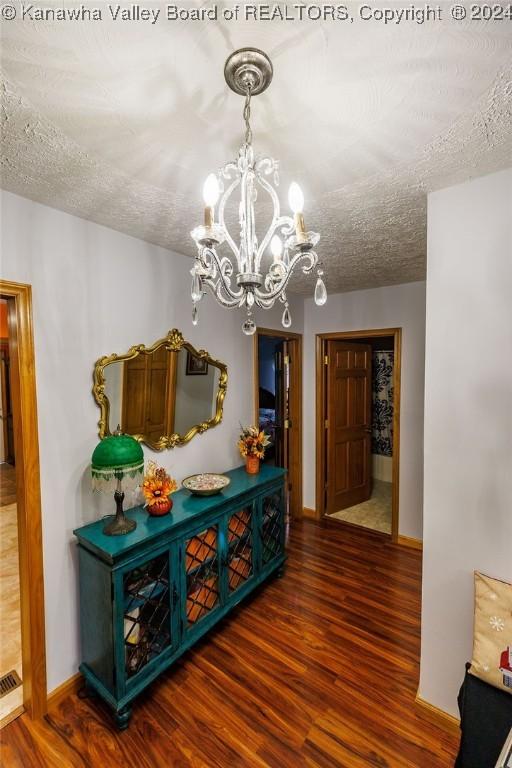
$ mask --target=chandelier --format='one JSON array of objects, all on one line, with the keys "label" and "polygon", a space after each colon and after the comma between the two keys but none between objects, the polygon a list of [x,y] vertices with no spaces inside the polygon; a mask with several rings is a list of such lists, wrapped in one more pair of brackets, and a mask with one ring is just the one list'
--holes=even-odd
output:
[{"label": "chandelier", "polygon": [[[236,161],[229,162],[216,173],[211,173],[206,179],[203,190],[204,204],[204,225],[196,227],[191,233],[198,250],[192,272],[191,298],[193,302],[192,321],[195,326],[198,321],[198,303],[208,288],[222,306],[230,308],[246,308],[247,316],[241,328],[246,335],[253,335],[256,329],[252,316],[254,305],[269,310],[278,299],[283,304],[282,325],[289,329],[292,321],[286,292],[289,281],[295,269],[300,267],[305,275],[316,271],[317,277],[314,298],[317,305],[324,305],[328,298],[315,248],[321,238],[318,233],[306,231],[303,212],[304,198],[298,183],[294,182],[289,187],[289,203],[293,216],[281,214],[279,199],[274,187],[279,186],[279,162],[269,157],[255,157],[252,142],[252,133],[250,124],[251,98],[263,92],[271,82],[273,71],[270,59],[261,50],[246,48],[236,51],[227,58],[224,71],[226,82],[233,91],[245,97],[243,116],[245,123],[245,137]],[[260,189],[268,196],[273,208],[272,220],[265,234],[259,243],[256,232],[255,203]],[[238,198],[239,244],[231,236],[225,223],[226,205],[236,190]],[[219,255],[218,250],[224,243],[230,249],[230,255]],[[214,210],[218,202],[217,217]]]}]

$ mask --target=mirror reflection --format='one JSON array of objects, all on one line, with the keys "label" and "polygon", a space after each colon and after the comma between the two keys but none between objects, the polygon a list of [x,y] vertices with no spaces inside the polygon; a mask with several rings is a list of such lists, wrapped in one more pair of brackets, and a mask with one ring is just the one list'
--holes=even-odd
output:
[{"label": "mirror reflection", "polygon": [[94,395],[103,412],[99,424],[101,437],[114,432],[119,424],[123,433],[130,434],[154,448],[162,449],[187,442],[196,434],[216,425],[222,419],[222,404],[227,384],[227,371],[225,365],[213,359],[204,351],[197,352],[176,330],[170,332],[166,338],[147,349],[142,345],[132,347],[126,355],[113,355],[100,359],[96,365]]}]

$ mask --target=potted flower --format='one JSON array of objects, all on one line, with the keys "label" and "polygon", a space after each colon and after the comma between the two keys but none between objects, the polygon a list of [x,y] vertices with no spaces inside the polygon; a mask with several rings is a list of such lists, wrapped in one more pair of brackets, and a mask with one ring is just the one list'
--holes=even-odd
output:
[{"label": "potted flower", "polygon": [[171,478],[164,468],[160,467],[153,461],[149,461],[142,485],[141,486],[146,501],[145,506],[149,514],[153,516],[162,516],[166,514],[171,510],[173,503],[169,495],[177,489],[177,484],[175,480]]},{"label": "potted flower", "polygon": [[258,474],[260,466],[260,460],[264,458],[265,449],[270,443],[269,437],[263,430],[261,431],[255,426],[242,427],[238,445],[241,456],[246,459],[246,471],[250,474]]}]

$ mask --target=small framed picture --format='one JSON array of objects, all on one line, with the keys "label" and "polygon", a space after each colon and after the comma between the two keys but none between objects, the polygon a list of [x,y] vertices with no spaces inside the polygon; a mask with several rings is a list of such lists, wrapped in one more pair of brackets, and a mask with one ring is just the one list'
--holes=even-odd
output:
[{"label": "small framed picture", "polygon": [[194,356],[187,350],[186,375],[207,375],[208,371],[208,363],[206,359]]}]

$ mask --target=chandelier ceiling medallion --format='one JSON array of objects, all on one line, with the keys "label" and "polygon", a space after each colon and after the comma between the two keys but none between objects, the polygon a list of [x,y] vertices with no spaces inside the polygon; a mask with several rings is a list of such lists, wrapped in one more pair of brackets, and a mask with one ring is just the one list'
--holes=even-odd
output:
[{"label": "chandelier ceiling medallion", "polygon": [[[289,204],[294,216],[281,215],[279,199],[274,187],[279,185],[279,163],[270,157],[254,157],[250,122],[251,98],[265,91],[272,79],[273,71],[270,59],[261,50],[244,47],[230,55],[226,62],[224,72],[226,82],[233,91],[245,97],[243,116],[245,123],[245,137],[236,161],[229,162],[217,173],[212,173],[207,177],[203,190],[205,208],[203,225],[197,227],[190,233],[197,245],[198,253],[193,267],[191,296],[193,303],[192,320],[195,326],[198,321],[198,305],[207,287],[221,305],[228,308],[245,307],[248,315],[241,328],[246,335],[253,335],[256,329],[252,316],[254,305],[269,310],[278,298],[284,305],[282,324],[286,329],[292,324],[286,291],[292,272],[300,265],[304,274],[318,272],[314,296],[317,305],[326,304],[327,294],[315,248],[320,239],[320,234],[306,231],[303,214],[304,198],[298,183],[294,182],[289,187]],[[272,220],[262,240],[258,243],[254,205],[257,199],[258,187],[267,193],[273,206]],[[238,188],[240,238],[238,246],[227,229],[224,218],[227,203]],[[218,255],[217,250],[225,242],[229,247],[231,255]],[[215,207],[219,201],[216,219]],[[270,256],[265,257],[270,246]]]}]

